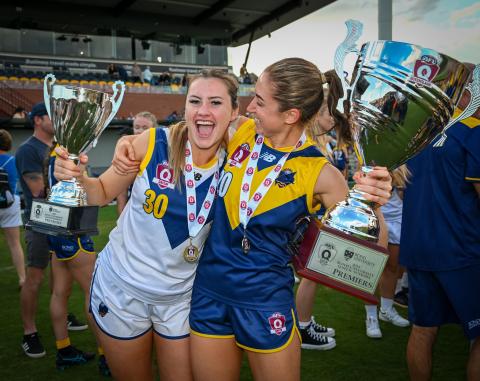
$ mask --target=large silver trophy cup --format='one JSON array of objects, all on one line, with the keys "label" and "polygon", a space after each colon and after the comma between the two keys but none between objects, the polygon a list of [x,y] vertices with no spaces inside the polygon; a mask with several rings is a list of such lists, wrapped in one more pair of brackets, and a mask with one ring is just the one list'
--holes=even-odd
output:
[{"label": "large silver trophy cup", "polygon": [[[375,41],[364,44],[359,52],[355,45],[362,31],[362,23],[351,20],[346,22],[348,31],[346,39],[337,49],[335,56],[335,70],[344,83],[345,107],[351,106],[353,144],[363,171],[368,172],[372,166],[384,166],[392,170],[404,163],[426,146],[446,127],[471,74],[463,64],[436,51],[407,43],[391,41]],[[363,197],[362,193],[352,188],[347,199],[328,209],[321,222],[312,221],[305,232],[304,239],[293,261],[299,273],[306,277],[373,303],[377,302],[374,293],[388,257],[386,250],[376,244],[379,236],[379,223],[373,209],[374,205]],[[343,69],[345,56],[354,51],[358,56],[350,85],[346,82]]]},{"label": "large silver trophy cup", "polygon": [[[95,146],[100,135],[111,121],[119,109],[125,90],[125,84],[119,80],[113,84],[113,95],[86,88],[58,85],[53,74],[48,74],[44,81],[44,101],[53,126],[56,142],[68,150],[70,159],[78,163],[80,153],[85,153]],[[33,200],[30,220],[27,226],[33,230],[52,235],[71,236],[85,234],[98,234],[97,226],[98,206],[87,206],[87,199],[85,189],[74,179],[67,181],[60,181],[51,188],[47,201],[43,200]]]}]

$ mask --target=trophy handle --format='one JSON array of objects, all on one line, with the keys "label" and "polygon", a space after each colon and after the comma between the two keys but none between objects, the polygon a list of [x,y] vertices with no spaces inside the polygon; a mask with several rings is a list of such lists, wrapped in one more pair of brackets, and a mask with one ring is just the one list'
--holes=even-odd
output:
[{"label": "trophy handle", "polygon": [[468,104],[462,112],[456,117],[450,120],[443,130],[441,138],[434,144],[434,147],[442,147],[447,139],[446,131],[454,124],[458,121],[465,119],[473,115],[480,106],[480,64],[477,64],[473,70],[472,81],[464,89],[469,91],[471,96]]},{"label": "trophy handle", "polygon": [[344,63],[346,56],[350,53],[358,53],[359,51],[356,44],[363,31],[363,24],[359,21],[350,19],[345,22],[347,29],[347,35],[342,43],[336,48],[334,59],[334,68],[341,81],[344,95],[339,101],[338,104],[343,106],[343,101],[349,100],[352,88],[346,81],[344,73]]},{"label": "trophy handle", "polygon": [[52,75],[51,73],[45,76],[44,81],[44,101],[49,118],[51,119],[50,101],[50,97],[52,92],[52,87],[56,80],[56,78],[53,73]]},{"label": "trophy handle", "polygon": [[[125,85],[123,81],[114,81],[116,82],[112,85],[113,93],[110,100],[112,104],[112,110],[110,115],[105,122],[104,127],[105,128],[107,127],[112,120],[116,114],[122,102],[125,91]],[[98,138],[97,138],[91,143],[91,148],[93,148],[97,145]],[[118,88],[120,88],[120,92],[118,95],[117,99],[115,100],[116,97],[118,92]]]}]

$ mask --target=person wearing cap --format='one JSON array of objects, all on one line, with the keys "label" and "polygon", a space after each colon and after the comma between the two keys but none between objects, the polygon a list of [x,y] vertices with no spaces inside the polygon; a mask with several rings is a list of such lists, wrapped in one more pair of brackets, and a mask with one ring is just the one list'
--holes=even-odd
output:
[{"label": "person wearing cap", "polygon": [[[15,156],[17,169],[24,195],[25,202],[24,217],[25,223],[29,220],[33,198],[46,198],[46,186],[44,174],[44,168],[54,140],[54,130],[44,103],[38,103],[32,108],[29,117],[34,129],[33,135],[20,145]],[[27,251],[27,265],[26,278],[21,293],[21,314],[24,330],[22,347],[26,355],[32,358],[37,358],[45,356],[46,352],[40,340],[35,321],[40,287],[43,279],[45,270],[50,262],[50,255],[51,251],[57,252],[50,242],[48,235],[36,232],[32,230],[25,230],[25,236]],[[78,322],[74,316],[70,317],[77,325],[73,327],[66,322],[68,296],[72,285],[72,278],[63,279],[53,265],[52,280],[52,301],[50,305],[53,326],[57,342],[57,351],[56,362],[59,367],[59,359],[63,368],[66,363],[65,358],[74,358],[76,361],[68,361],[68,365],[73,364],[81,364],[93,359],[94,355],[80,351],[70,345],[68,334],[65,338],[65,328],[78,330],[87,329],[86,325]],[[59,289],[65,292],[59,293]]]},{"label": "person wearing cap", "polygon": [[[44,103],[38,103],[32,107],[29,117],[34,129],[33,135],[20,145],[15,154],[16,165],[25,202],[24,220],[28,221],[30,214],[33,198],[42,198],[46,197],[43,173],[43,163],[53,141],[54,131]],[[33,358],[43,357],[46,353],[39,338],[35,321],[39,291],[44,274],[44,270],[48,266],[50,257],[47,236],[27,229],[25,234],[27,257],[27,268],[25,282],[22,288],[20,298],[21,315],[23,323],[24,333],[22,347],[26,355]]]}]

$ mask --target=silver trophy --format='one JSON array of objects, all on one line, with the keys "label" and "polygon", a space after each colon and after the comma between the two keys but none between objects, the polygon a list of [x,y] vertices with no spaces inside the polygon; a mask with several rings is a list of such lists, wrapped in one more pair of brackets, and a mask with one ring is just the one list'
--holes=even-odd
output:
[{"label": "silver trophy", "polygon": [[[44,101],[53,126],[56,142],[68,150],[70,159],[78,163],[80,154],[88,152],[96,143],[101,134],[116,114],[124,97],[125,87],[123,81],[116,81],[113,86],[113,95],[85,88],[54,84],[56,80],[54,74],[48,74],[44,80]],[[76,179],[60,181],[52,187],[47,201],[33,200],[29,226],[34,230],[55,235],[64,235],[93,234],[97,232],[96,223],[98,208],[87,205],[86,191]]]},{"label": "silver trophy", "polygon": [[[342,80],[345,96],[343,105],[351,108],[353,145],[363,172],[369,172],[373,166],[386,166],[390,171],[401,165],[429,144],[447,126],[456,105],[469,79],[470,71],[461,63],[434,50],[407,43],[391,41],[375,41],[366,43],[358,50],[355,43],[362,33],[362,23],[350,20],[346,22],[348,31],[346,39],[335,51],[335,70]],[[320,224],[312,223],[300,248],[299,258],[294,259],[300,271],[307,270],[307,277],[374,303],[376,299],[373,295],[388,257],[385,249],[377,245],[379,233],[379,223],[373,209],[374,204],[364,198],[362,192],[353,188],[346,199],[327,210]],[[358,55],[350,86],[344,75],[344,59],[351,51]]]}]

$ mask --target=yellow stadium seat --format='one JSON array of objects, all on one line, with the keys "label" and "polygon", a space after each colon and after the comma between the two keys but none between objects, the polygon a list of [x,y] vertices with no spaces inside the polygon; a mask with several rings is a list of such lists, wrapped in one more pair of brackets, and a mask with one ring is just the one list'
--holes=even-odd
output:
[{"label": "yellow stadium seat", "polygon": [[18,77],[15,76],[11,76],[7,79],[12,80],[18,80]]},{"label": "yellow stadium seat", "polygon": [[3,81],[8,79],[8,77],[4,76],[0,76],[0,81]]},{"label": "yellow stadium seat", "polygon": [[[108,85],[107,84],[107,82],[105,81],[99,81],[98,84],[102,86]],[[113,85],[113,82],[112,83]]]},{"label": "yellow stadium seat", "polygon": [[79,81],[74,79],[72,80],[70,80],[70,84],[79,84]]},{"label": "yellow stadium seat", "polygon": [[131,82],[128,81],[124,84],[127,86],[132,87],[134,84]]},{"label": "yellow stadium seat", "polygon": [[20,81],[26,81],[24,82],[29,81],[29,78],[25,77],[20,77]]},{"label": "yellow stadium seat", "polygon": [[92,85],[99,85],[99,82],[95,80],[90,80],[88,83]]}]

